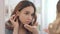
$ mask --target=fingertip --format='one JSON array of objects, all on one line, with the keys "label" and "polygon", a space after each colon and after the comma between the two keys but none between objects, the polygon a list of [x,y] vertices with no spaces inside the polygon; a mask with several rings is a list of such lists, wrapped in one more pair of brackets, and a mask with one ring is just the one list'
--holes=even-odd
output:
[{"label": "fingertip", "polygon": [[38,26],[38,22],[37,21],[34,25],[34,26]]},{"label": "fingertip", "polygon": [[26,25],[28,24],[24,24],[24,27],[28,26]]},{"label": "fingertip", "polygon": [[27,28],[26,24],[24,24],[24,27]]}]

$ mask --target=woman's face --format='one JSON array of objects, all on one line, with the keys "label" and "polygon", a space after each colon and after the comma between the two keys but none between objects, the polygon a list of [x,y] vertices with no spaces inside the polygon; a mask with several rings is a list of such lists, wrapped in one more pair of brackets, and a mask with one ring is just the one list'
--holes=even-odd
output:
[{"label": "woman's face", "polygon": [[29,7],[26,7],[19,12],[18,13],[19,18],[22,23],[25,24],[31,24],[29,23],[33,21],[32,20],[34,12],[34,8],[31,6],[27,6]]}]

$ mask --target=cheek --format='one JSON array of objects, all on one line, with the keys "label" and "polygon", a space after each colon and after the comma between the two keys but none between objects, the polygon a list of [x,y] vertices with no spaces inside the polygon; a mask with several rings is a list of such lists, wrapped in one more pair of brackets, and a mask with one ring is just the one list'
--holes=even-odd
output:
[{"label": "cheek", "polygon": [[23,23],[25,23],[25,22],[27,18],[27,16],[23,14],[19,16],[20,21]]}]

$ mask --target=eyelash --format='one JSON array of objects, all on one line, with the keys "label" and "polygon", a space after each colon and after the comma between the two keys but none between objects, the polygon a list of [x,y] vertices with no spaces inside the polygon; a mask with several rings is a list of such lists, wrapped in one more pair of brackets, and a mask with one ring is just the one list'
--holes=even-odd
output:
[{"label": "eyelash", "polygon": [[27,15],[30,13],[25,13]]},{"label": "eyelash", "polygon": [[[31,16],[34,16],[34,14],[31,14]],[[27,15],[30,13],[25,13]]]}]

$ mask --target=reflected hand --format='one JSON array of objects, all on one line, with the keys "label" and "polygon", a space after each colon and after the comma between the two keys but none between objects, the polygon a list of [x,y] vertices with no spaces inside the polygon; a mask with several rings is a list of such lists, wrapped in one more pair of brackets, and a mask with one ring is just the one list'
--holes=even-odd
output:
[{"label": "reflected hand", "polygon": [[44,29],[44,33],[45,32],[49,34],[49,30],[48,29]]}]

